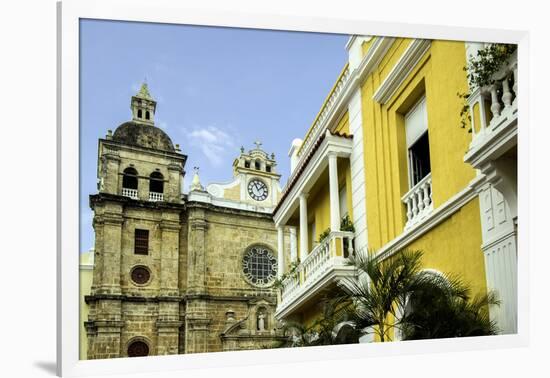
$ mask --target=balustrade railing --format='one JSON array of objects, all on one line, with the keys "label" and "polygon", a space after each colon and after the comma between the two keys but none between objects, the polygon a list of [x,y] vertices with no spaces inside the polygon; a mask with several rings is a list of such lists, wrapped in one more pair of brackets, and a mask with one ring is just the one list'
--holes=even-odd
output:
[{"label": "balustrade railing", "polygon": [[154,201],[152,202],[159,201],[163,201],[163,193],[150,192],[149,195],[149,201]]},{"label": "balustrade railing", "polygon": [[329,94],[320,111],[314,121],[312,126],[306,135],[297,155],[301,158],[303,156],[307,156],[307,153],[320,135],[326,130],[328,117],[338,100],[350,78],[350,70],[348,66],[346,66]]},{"label": "balustrade railing", "polygon": [[136,189],[122,188],[122,195],[134,199],[138,199],[138,190]]},{"label": "balustrade railing", "polygon": [[433,211],[432,188],[431,172],[420,181],[402,197],[402,202],[407,206],[407,221],[405,229],[409,228],[423,219]]},{"label": "balustrade railing", "polygon": [[[508,60],[506,64],[493,76],[494,84],[484,87],[475,89],[469,97],[468,100],[472,122],[472,145],[482,143],[485,138],[498,128],[513,120],[517,117],[518,74],[517,57],[515,52]],[[474,108],[477,104],[479,111],[479,125],[476,124],[476,117],[474,117]]]},{"label": "balustrade railing", "polygon": [[332,266],[345,263],[345,259],[354,255],[354,250],[353,243],[354,233],[346,231],[333,232],[310,252],[306,258],[300,264],[293,273],[284,279],[281,285],[281,292],[282,302],[286,302],[291,301],[294,297],[300,293],[302,288],[310,286],[318,281],[322,274],[328,270]]}]

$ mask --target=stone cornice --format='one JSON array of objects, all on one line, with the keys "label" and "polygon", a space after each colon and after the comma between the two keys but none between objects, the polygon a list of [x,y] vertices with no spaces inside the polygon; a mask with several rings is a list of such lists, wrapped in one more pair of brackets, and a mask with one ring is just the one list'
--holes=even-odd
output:
[{"label": "stone cornice", "polygon": [[84,298],[87,304],[100,300],[116,300],[132,302],[145,302],[149,303],[168,302],[178,302],[192,300],[228,301],[245,301],[253,304],[260,300],[264,300],[272,304],[276,304],[276,294],[270,295],[266,294],[256,295],[222,295],[200,294],[189,294],[177,296],[163,296],[147,297],[128,295],[100,294],[86,295]]},{"label": "stone cornice", "polygon": [[126,206],[140,207],[154,209],[167,209],[184,210],[186,206],[182,203],[178,203],[159,201],[148,201],[132,199],[132,198],[120,195],[111,194],[107,193],[98,193],[96,194],[91,194],[89,198],[89,206],[93,209],[95,204],[111,201],[120,203]]},{"label": "stone cornice", "polygon": [[146,152],[155,155],[172,158],[185,162],[187,159],[187,155],[175,152],[165,151],[150,148],[139,146],[132,146],[119,142],[113,140],[103,139],[99,139],[99,143],[109,146],[116,146],[117,148],[121,148],[129,150],[134,150],[142,152]]}]

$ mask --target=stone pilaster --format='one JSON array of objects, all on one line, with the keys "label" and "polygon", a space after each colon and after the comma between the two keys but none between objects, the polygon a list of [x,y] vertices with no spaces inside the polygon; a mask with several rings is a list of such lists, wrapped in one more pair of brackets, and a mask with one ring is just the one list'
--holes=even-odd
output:
[{"label": "stone pilaster", "polygon": [[185,325],[186,332],[185,353],[201,353],[208,352],[209,326],[211,322],[211,319],[207,317],[207,301],[200,299],[190,299],[187,303],[187,307]]},{"label": "stone pilaster", "polygon": [[157,345],[157,355],[179,354],[179,330],[182,324],[182,323],[179,319],[179,301],[175,300],[170,301],[159,301],[159,316],[156,325],[158,338]]},{"label": "stone pilaster", "polygon": [[207,223],[205,219],[205,211],[202,209],[194,209],[189,220],[189,232],[188,263],[188,286],[187,294],[199,294],[205,292],[205,274],[206,268],[205,264],[206,258],[205,254],[206,248],[205,236],[207,228]]},{"label": "stone pilaster", "polygon": [[95,251],[98,262],[94,272],[94,293],[109,294],[121,294],[120,284],[121,274],[121,248],[123,217],[121,213],[122,209],[120,204],[108,204],[103,206],[103,211],[94,217],[94,226],[96,230],[96,238]]},{"label": "stone pilaster", "polygon": [[116,299],[97,299],[94,304],[94,319],[86,323],[88,334],[92,334],[91,350],[88,351],[88,359],[99,359],[120,357],[121,353],[121,347],[120,342],[121,334],[121,330],[124,324],[121,318],[121,301]]},{"label": "stone pilaster", "polygon": [[161,252],[160,275],[160,296],[178,296],[178,279],[179,267],[178,263],[179,249],[179,233],[180,229],[178,213],[163,213],[163,219],[160,224],[161,234]]}]

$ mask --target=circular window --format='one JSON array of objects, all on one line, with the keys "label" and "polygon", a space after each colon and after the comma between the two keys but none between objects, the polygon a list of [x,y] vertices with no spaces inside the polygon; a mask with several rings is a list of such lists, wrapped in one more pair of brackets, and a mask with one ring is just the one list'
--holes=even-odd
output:
[{"label": "circular window", "polygon": [[149,346],[143,341],[133,341],[128,347],[128,352],[127,350],[128,357],[137,357],[148,356],[149,354]]},{"label": "circular window", "polygon": [[248,281],[253,284],[259,286],[266,286],[270,284],[275,280],[277,272],[277,261],[272,251],[266,247],[260,246],[253,246],[246,250],[243,256],[242,264],[243,272]]},{"label": "circular window", "polygon": [[131,272],[131,278],[133,282],[139,285],[143,285],[147,283],[150,279],[150,272],[146,267],[142,266],[138,266],[134,268],[133,268]]}]

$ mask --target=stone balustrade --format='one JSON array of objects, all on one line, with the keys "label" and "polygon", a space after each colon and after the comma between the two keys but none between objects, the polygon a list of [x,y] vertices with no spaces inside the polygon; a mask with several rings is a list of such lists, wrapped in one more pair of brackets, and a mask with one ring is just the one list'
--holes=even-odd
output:
[{"label": "stone balustrade", "polygon": [[155,202],[158,201],[163,201],[163,193],[150,192],[149,195],[149,201]]},{"label": "stone balustrade", "polygon": [[405,226],[405,230],[416,224],[425,218],[433,211],[432,188],[432,183],[431,172],[420,181],[402,197],[402,202],[407,206],[407,222]]},{"label": "stone balustrade", "polygon": [[138,190],[136,189],[122,188],[122,195],[134,199],[138,199]]}]

